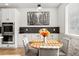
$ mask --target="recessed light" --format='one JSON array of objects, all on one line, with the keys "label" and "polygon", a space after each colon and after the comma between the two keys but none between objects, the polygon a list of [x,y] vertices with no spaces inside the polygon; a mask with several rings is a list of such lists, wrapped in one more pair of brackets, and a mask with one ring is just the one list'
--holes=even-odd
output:
[{"label": "recessed light", "polygon": [[5,3],[6,6],[8,6],[8,3]]}]

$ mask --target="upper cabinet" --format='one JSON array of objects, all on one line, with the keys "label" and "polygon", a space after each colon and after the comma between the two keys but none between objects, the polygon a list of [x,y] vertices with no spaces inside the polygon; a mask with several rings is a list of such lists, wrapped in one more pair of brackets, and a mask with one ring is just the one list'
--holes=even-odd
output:
[{"label": "upper cabinet", "polygon": [[0,8],[0,26],[1,28],[1,24],[2,16],[2,12]]},{"label": "upper cabinet", "polygon": [[6,9],[2,9],[2,21],[0,22],[14,22],[16,17],[15,18],[16,14],[16,9],[4,8]]}]

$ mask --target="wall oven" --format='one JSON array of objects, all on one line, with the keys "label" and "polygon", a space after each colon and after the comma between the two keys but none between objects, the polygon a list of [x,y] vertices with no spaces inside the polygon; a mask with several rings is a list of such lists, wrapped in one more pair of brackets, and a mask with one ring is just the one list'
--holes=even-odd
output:
[{"label": "wall oven", "polygon": [[13,34],[14,29],[12,28],[14,28],[13,23],[2,23],[2,33],[5,34]]},{"label": "wall oven", "polygon": [[2,35],[3,37],[2,44],[10,44],[14,43],[14,23],[2,23]]},{"label": "wall oven", "polygon": [[3,44],[13,44],[14,42],[14,36],[12,35],[3,35],[2,45]]}]

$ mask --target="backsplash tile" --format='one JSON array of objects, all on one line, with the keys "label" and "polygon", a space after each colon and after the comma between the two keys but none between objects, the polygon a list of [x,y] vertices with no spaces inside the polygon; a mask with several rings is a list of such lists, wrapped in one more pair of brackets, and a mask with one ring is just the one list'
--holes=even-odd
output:
[{"label": "backsplash tile", "polygon": [[38,33],[41,28],[46,28],[47,29],[52,33],[59,33],[60,32],[59,27],[21,27],[19,28],[19,32],[20,34],[27,33]]}]

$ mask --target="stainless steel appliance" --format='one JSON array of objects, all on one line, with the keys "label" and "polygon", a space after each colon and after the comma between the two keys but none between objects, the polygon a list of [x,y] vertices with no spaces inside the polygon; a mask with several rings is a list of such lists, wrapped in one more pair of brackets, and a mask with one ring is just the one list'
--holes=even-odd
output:
[{"label": "stainless steel appliance", "polygon": [[14,28],[13,23],[2,23],[2,33],[5,34],[13,34],[14,33],[14,29],[12,28]]},{"label": "stainless steel appliance", "polygon": [[2,44],[10,44],[14,43],[14,23],[2,23],[2,35],[3,37]]},{"label": "stainless steel appliance", "polygon": [[13,42],[14,44],[13,35],[3,35],[2,45],[3,44],[13,44]]}]

